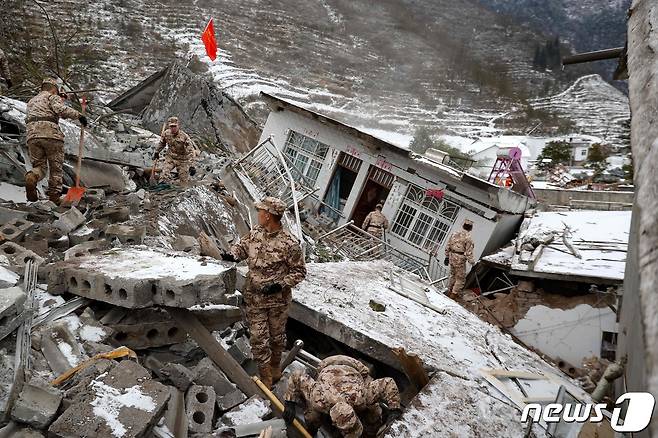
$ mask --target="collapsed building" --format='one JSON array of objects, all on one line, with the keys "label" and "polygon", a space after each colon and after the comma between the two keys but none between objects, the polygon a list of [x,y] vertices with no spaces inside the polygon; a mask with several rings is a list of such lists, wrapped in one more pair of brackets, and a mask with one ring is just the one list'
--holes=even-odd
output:
[{"label": "collapsed building", "polygon": [[[67,209],[44,201],[26,205],[21,197],[20,177],[29,166],[21,136],[24,131],[24,108],[20,102],[0,98],[4,165],[0,167],[12,184],[0,187],[1,208],[0,285],[4,287],[0,325],[4,427],[0,436],[115,437],[258,436],[269,426],[273,436],[296,436],[277,416],[280,412],[249,378],[257,373],[240,307],[246,269],[214,258],[254,224],[253,201],[272,194],[286,200],[290,208],[283,223],[305,243],[308,261],[308,278],[295,288],[288,329],[289,345],[286,374],[303,366],[311,372],[320,359],[333,354],[349,354],[366,363],[374,375],[393,377],[401,390],[405,413],[381,433],[388,437],[437,436],[546,436],[548,424],[522,424],[519,414],[529,402],[552,403],[567,392],[579,400],[590,401],[588,393],[567,373],[443,295],[435,285],[446,272],[431,269],[429,254],[438,252],[453,226],[470,217],[476,224],[477,254],[487,254],[509,240],[532,201],[526,196],[457,172],[444,164],[426,161],[359,131],[293,107],[278,98],[265,97],[275,107],[258,144],[234,142],[255,127],[216,87],[176,64],[114,101],[115,111],[132,110],[134,114],[96,129],[85,143],[82,184],[89,188],[80,204]],[[207,116],[196,130],[197,139],[210,131],[223,139],[218,148],[205,147],[191,187],[149,186],[145,176],[156,135],[144,130],[138,114],[155,134],[171,111],[201,111]],[[384,211],[399,230],[382,243],[350,227],[375,200],[385,201]],[[355,174],[347,197],[339,203],[327,193],[339,174],[339,186],[350,181],[348,170]],[[326,146],[325,155],[316,168],[316,185],[306,183],[314,164],[302,158],[313,147],[313,155]],[[69,159],[78,152],[72,143],[79,135],[77,126],[64,121]],[[318,249],[323,245],[342,262],[324,263]],[[158,112],[154,106],[178,104],[186,105]],[[286,383],[284,378],[274,390],[281,397]]]}]

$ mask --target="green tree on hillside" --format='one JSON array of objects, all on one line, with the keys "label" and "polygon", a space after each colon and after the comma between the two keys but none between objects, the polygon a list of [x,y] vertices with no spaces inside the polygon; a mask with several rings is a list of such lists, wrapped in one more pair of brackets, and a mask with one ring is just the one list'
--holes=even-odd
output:
[{"label": "green tree on hillside", "polygon": [[[542,152],[538,157],[538,167],[543,170],[551,169],[561,164],[568,164],[571,160],[572,149],[569,143],[565,141],[552,141],[545,146]],[[542,162],[547,159],[552,160],[547,163]]]}]

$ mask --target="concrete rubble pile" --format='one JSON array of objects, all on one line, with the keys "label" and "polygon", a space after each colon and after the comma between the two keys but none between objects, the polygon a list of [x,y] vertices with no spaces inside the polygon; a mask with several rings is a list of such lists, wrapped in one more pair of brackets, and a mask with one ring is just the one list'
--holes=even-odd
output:
[{"label": "concrete rubble pile", "polygon": [[[186,312],[201,321],[211,335],[250,376],[258,373],[239,306],[241,297],[236,291],[237,273],[234,265],[203,256],[196,238],[203,230],[212,236],[216,229],[233,241],[247,226],[238,209],[231,206],[229,193],[214,180],[205,180],[190,187],[150,191],[142,189],[118,194],[89,189],[77,205],[65,207],[42,201],[30,204],[3,203],[0,207],[0,315],[0,410],[5,420],[0,436],[113,437],[257,436],[264,427],[272,424],[275,436],[286,436],[284,421],[275,418],[269,401],[258,395],[246,393],[223,372],[188,333],[188,328],[172,315],[171,308]],[[32,319],[29,369],[23,379],[15,380],[17,347],[16,336],[29,315]],[[38,263],[38,282],[33,294],[35,305],[31,310],[22,280],[29,259]],[[213,204],[214,210],[185,211],[185,201],[196,207]],[[217,240],[218,247],[229,243]]]}]

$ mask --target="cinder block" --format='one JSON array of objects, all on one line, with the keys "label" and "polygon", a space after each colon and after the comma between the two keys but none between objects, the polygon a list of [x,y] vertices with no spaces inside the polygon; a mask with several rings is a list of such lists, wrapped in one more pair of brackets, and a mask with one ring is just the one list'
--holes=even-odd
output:
[{"label": "cinder block", "polygon": [[244,336],[235,340],[235,342],[229,347],[228,351],[231,356],[241,365],[245,363],[249,359],[253,358],[250,344],[248,340]]},{"label": "cinder block", "polygon": [[68,234],[81,225],[85,222],[85,217],[76,207],[71,207],[68,211],[60,215],[58,219],[53,222],[53,226],[54,226],[60,230],[65,234]]},{"label": "cinder block", "polygon": [[40,429],[46,428],[54,419],[62,399],[62,392],[46,383],[34,380],[24,385],[22,390],[12,409],[11,416],[14,420],[34,427]]},{"label": "cinder block", "polygon": [[97,241],[100,237],[101,231],[102,230],[85,225],[72,232],[68,235],[71,245],[76,245],[87,242],[92,241]]},{"label": "cinder block", "polygon": [[186,397],[186,407],[189,429],[192,433],[209,433],[212,429],[212,424],[216,399],[215,392],[213,388],[209,386],[204,386],[192,385],[188,391]]},{"label": "cinder block", "polygon": [[146,235],[146,228],[143,226],[134,226],[118,224],[110,224],[105,230],[105,235],[109,240],[118,239],[123,245],[141,245]]},{"label": "cinder block", "polygon": [[193,371],[186,367],[180,364],[173,363],[169,363],[163,367],[161,371],[172,383],[175,387],[181,391],[185,392],[192,384],[194,377]]},{"label": "cinder block", "polygon": [[31,259],[40,264],[41,266],[44,262],[44,259],[35,253],[13,242],[6,242],[0,246],[0,254],[6,256],[9,260],[13,269],[23,270],[27,262]]},{"label": "cinder block", "polygon": [[106,207],[96,214],[95,216],[100,219],[106,219],[112,222],[124,222],[130,220],[130,208],[123,206],[116,206],[114,207]]},{"label": "cinder block", "polygon": [[60,250],[65,250],[69,248],[69,237],[57,228],[49,224],[40,224],[27,232],[24,237],[23,246],[28,249],[40,254],[46,255],[49,247]]},{"label": "cinder block", "polygon": [[65,251],[64,256],[64,260],[67,261],[72,259],[90,256],[90,255],[99,253],[110,248],[110,243],[106,240],[103,239],[99,240],[95,240],[77,244]]},{"label": "cinder block", "polygon": [[34,226],[34,223],[23,219],[14,219],[0,226],[0,241],[17,241],[28,231]]}]

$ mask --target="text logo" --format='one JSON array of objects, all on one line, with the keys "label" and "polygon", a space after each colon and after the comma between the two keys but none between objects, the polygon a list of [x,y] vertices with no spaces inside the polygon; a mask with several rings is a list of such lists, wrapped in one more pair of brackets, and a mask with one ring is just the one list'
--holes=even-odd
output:
[{"label": "text logo", "polygon": [[[542,420],[548,423],[556,423],[562,421],[569,423],[583,423],[587,422],[598,423],[604,420],[603,411],[607,404],[553,403],[543,406],[537,403],[530,403],[524,407],[521,418],[521,422],[527,422],[530,418],[535,424]],[[645,392],[630,392],[622,395],[616,400],[610,421],[612,429],[617,432],[638,432],[644,430],[649,424],[655,404],[655,399],[652,394]],[[625,418],[620,418],[622,411],[621,405],[628,400]]]}]

